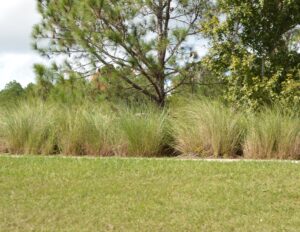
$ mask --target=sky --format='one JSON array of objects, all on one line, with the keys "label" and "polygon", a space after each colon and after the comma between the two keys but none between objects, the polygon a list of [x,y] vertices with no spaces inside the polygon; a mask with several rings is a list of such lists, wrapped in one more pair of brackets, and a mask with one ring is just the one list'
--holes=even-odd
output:
[{"label": "sky", "polygon": [[36,52],[31,49],[31,31],[33,25],[39,22],[40,18],[36,10],[36,0],[7,0],[1,1],[0,14],[0,90],[10,81],[15,80],[25,86],[30,82],[34,82],[33,64],[44,62],[44,61]]}]

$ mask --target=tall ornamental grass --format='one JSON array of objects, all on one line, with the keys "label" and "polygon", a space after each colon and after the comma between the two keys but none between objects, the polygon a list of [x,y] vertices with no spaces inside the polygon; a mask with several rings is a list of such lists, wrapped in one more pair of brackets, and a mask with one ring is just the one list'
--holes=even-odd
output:
[{"label": "tall ornamental grass", "polygon": [[167,132],[166,123],[166,114],[156,109],[148,108],[150,109],[140,111],[134,110],[125,110],[119,118],[119,126],[121,130],[127,147],[126,154],[128,156],[154,156],[161,155],[163,148],[166,143],[166,136]]},{"label": "tall ornamental grass", "polygon": [[73,155],[116,156],[139,156],[144,157],[173,155],[175,151],[181,154],[191,154],[203,157],[231,157],[244,155],[245,158],[264,159],[300,159],[300,114],[288,112],[282,109],[266,109],[259,113],[252,113],[234,110],[217,101],[205,100],[192,100],[190,103],[169,109],[168,112],[149,105],[140,106],[121,106],[88,104],[71,106],[38,102],[24,103],[0,110],[0,153],[27,154],[41,154],[50,155],[54,154]]},{"label": "tall ornamental grass", "polygon": [[2,150],[4,145],[6,150],[11,153],[22,154],[51,154],[55,151],[56,135],[55,115],[54,108],[45,106],[46,105],[38,103],[33,105],[25,104],[9,109],[3,110],[1,114],[0,127],[0,141],[2,141]]},{"label": "tall ornamental grass", "polygon": [[300,118],[296,115],[291,115],[293,114],[283,112],[283,110],[275,109],[272,110],[268,109],[253,117],[249,120],[248,131],[244,146],[245,158],[265,159],[300,159]]},{"label": "tall ornamental grass", "polygon": [[182,153],[190,153],[205,157],[227,157],[237,155],[241,153],[241,145],[245,130],[242,115],[234,111],[218,102],[205,100],[201,101],[193,101],[188,105],[180,109],[175,113],[173,123],[173,135],[175,139],[174,147]]},{"label": "tall ornamental grass", "polygon": [[0,118],[0,148],[2,152],[6,151],[16,154],[53,154],[76,155],[113,156],[160,156],[165,145],[165,113],[152,107],[133,108],[127,109],[123,106],[109,108],[92,105],[74,106],[52,105],[42,103],[24,104],[5,111],[1,111]]},{"label": "tall ornamental grass", "polygon": [[60,153],[67,155],[96,155],[102,156],[117,155],[118,151],[118,145],[122,143],[122,139],[117,137],[121,134],[117,131],[114,115],[106,115],[102,113],[100,109],[99,110],[82,108],[77,109],[75,108],[65,108],[58,116],[56,121],[57,123],[57,128],[58,146],[60,150]]}]

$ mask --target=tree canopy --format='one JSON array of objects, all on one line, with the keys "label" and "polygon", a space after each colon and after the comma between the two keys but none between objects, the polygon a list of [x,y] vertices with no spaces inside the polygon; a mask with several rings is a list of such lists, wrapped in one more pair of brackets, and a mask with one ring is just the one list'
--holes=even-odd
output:
[{"label": "tree canopy", "polygon": [[217,76],[221,77],[228,83],[227,94],[228,99],[233,102],[242,102],[247,105],[255,107],[261,104],[269,103],[281,98],[288,99],[296,103],[300,103],[300,72],[299,34],[300,28],[300,2],[296,0],[248,0],[244,1],[218,0],[215,5],[213,14],[209,18],[202,26],[202,32],[210,39],[212,46],[205,60],[206,64],[214,71]]}]

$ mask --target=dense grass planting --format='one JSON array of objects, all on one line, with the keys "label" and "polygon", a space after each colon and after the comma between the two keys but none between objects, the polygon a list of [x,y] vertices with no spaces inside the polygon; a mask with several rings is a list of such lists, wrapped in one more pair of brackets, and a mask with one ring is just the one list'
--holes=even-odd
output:
[{"label": "dense grass planting", "polygon": [[254,113],[238,111],[219,102],[208,100],[195,100],[181,107],[174,107],[168,110],[162,110],[150,105],[135,107],[100,105],[90,104],[69,106],[56,104],[36,103],[28,103],[0,110],[0,151],[15,154],[41,154],[50,155],[55,154],[76,155],[111,156],[166,156],[178,154],[190,154],[201,157],[239,157],[265,159],[300,159],[300,118],[296,111],[292,113],[278,109],[267,109]]},{"label": "dense grass planting", "polygon": [[300,199],[299,188],[300,168],[299,164],[284,162],[238,162],[228,163],[197,161],[134,159],[120,159],[116,158],[100,159],[86,159],[30,157],[18,158],[0,157],[0,231],[8,232],[13,231],[292,231],[299,231],[300,223]]},{"label": "dense grass planting", "polygon": [[175,147],[183,153],[192,153],[204,156],[224,157],[233,156],[239,154],[241,150],[241,146],[245,130],[245,125],[243,125],[243,119],[242,115],[217,102],[207,101],[193,101],[190,105],[184,107],[177,112],[173,123],[174,127]]},{"label": "dense grass planting", "polygon": [[37,103],[39,104],[23,104],[18,107],[16,107],[2,111],[0,118],[0,134],[1,150],[16,154],[50,154],[83,155],[108,156],[114,155],[123,156],[160,156],[165,144],[166,134],[165,121],[166,117],[165,113],[151,107],[145,107],[138,109],[128,109],[120,107],[118,110],[98,107],[89,105],[80,107],[76,106],[70,107]]}]

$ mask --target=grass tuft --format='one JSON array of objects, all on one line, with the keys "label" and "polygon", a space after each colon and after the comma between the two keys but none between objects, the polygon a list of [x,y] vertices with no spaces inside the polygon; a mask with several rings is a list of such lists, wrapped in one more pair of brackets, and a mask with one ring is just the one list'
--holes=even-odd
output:
[{"label": "grass tuft", "polygon": [[218,102],[212,101],[193,101],[187,106],[180,109],[175,115],[175,119],[173,123],[175,142],[175,148],[184,153],[191,153],[206,157],[208,156],[223,157],[233,156],[239,153],[241,149],[241,144],[245,131],[243,123],[243,117],[238,113]]},{"label": "grass tuft", "polygon": [[124,136],[127,146],[127,152],[126,156],[156,156],[161,155],[162,149],[165,143],[166,135],[166,113],[156,110],[150,109],[137,112],[128,110],[122,113],[121,117],[119,119],[120,127]]},{"label": "grass tuft", "polygon": [[282,110],[276,109],[271,110],[269,109],[257,115],[252,117],[249,124],[249,131],[246,138],[244,147],[245,153],[246,158],[272,159],[300,159],[300,122],[299,118],[295,116],[288,113],[284,113]]},{"label": "grass tuft", "polygon": [[27,154],[51,154],[54,152],[55,144],[55,140],[56,133],[55,128],[54,113],[53,108],[46,107],[43,103],[37,103],[33,105],[25,104],[5,110],[1,115],[0,133],[0,137],[2,142],[2,146],[6,146],[6,151],[7,149],[10,153]]}]

